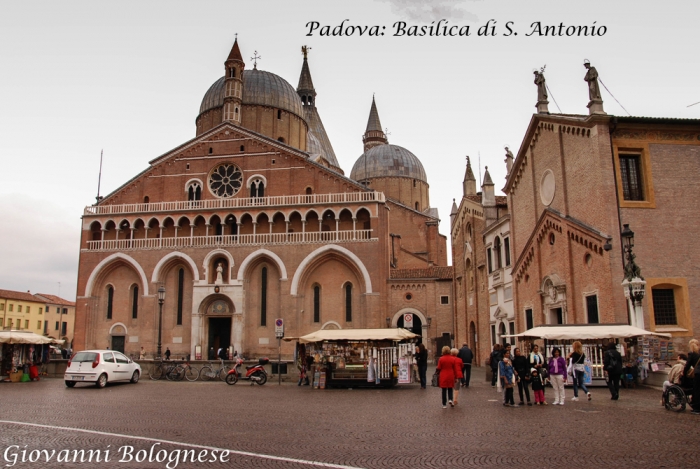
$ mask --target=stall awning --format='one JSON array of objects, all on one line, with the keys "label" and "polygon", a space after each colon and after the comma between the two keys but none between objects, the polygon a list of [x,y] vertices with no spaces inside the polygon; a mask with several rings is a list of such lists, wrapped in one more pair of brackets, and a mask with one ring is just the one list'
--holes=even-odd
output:
[{"label": "stall awning", "polygon": [[318,342],[327,340],[331,341],[338,340],[389,340],[398,341],[407,340],[420,337],[420,336],[402,328],[385,328],[381,329],[349,329],[319,330],[301,337],[298,339],[302,343]]},{"label": "stall awning", "polygon": [[516,335],[503,335],[503,337],[537,338],[551,340],[585,340],[604,339],[627,338],[648,335],[653,335],[670,338],[670,334],[650,332],[643,329],[628,325],[612,324],[600,324],[598,325],[572,325],[538,326]]},{"label": "stall awning", "polygon": [[45,337],[29,331],[0,331],[0,343],[15,344],[61,344],[65,341],[46,337]]}]

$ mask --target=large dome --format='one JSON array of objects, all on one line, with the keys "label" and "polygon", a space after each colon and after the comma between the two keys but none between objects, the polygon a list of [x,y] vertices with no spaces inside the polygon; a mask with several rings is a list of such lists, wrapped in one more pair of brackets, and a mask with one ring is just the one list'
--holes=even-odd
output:
[{"label": "large dome", "polygon": [[[293,87],[284,79],[275,74],[265,71],[253,69],[243,71],[243,94],[242,99],[243,105],[247,104],[268,106],[284,110],[304,118],[303,106],[300,98]],[[224,98],[224,84],[225,78],[221,77],[207,90],[200,107],[200,114],[210,109],[223,106]]]},{"label": "large dome", "polygon": [[356,181],[361,181],[372,178],[387,177],[400,177],[416,179],[427,183],[427,178],[423,167],[419,159],[407,149],[396,145],[386,144],[372,147],[368,150],[357,160],[352,169],[350,177]]}]

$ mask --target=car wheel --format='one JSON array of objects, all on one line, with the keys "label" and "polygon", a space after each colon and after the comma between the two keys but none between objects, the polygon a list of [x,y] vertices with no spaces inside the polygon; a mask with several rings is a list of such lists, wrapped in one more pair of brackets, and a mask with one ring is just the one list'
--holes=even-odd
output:
[{"label": "car wheel", "polygon": [[99,388],[103,388],[106,386],[108,379],[106,374],[104,373],[102,374],[101,374],[96,382],[95,386]]},{"label": "car wheel", "polygon": [[76,382],[72,381],[65,381],[65,385],[70,388],[73,388],[75,386]]},{"label": "car wheel", "polygon": [[139,381],[140,375],[138,371],[139,370],[135,370],[131,378],[130,382],[135,384]]}]

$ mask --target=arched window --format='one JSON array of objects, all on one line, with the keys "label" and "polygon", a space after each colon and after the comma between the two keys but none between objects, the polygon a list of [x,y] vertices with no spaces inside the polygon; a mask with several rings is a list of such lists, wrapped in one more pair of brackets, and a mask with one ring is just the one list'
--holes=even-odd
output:
[{"label": "arched window", "polygon": [[283,137],[279,137],[277,140],[282,143],[285,143],[285,141]]},{"label": "arched window", "polygon": [[502,268],[502,255],[501,242],[500,237],[496,236],[493,249],[495,257],[495,268],[498,269]]},{"label": "arched window", "polygon": [[267,267],[263,267],[261,271],[261,299],[260,306],[261,304],[260,315],[260,326],[266,326],[267,300]]},{"label": "arched window", "polygon": [[282,112],[283,111],[279,110],[277,112],[277,119],[282,119]]},{"label": "arched window", "polygon": [[107,319],[112,319],[113,305],[114,292],[114,288],[110,285],[107,289]]},{"label": "arched window", "polygon": [[244,152],[245,150],[245,146],[243,145],[241,145],[239,150],[241,151],[239,152]]},{"label": "arched window", "polygon": [[313,322],[318,324],[320,321],[320,285],[315,285],[313,289],[314,293],[313,306],[314,311],[313,314],[314,315]]},{"label": "arched window", "polygon": [[193,183],[189,185],[188,190],[188,201],[196,201],[201,200],[201,185],[198,183]]},{"label": "arched window", "polygon": [[418,211],[419,211],[419,203],[417,202],[415,202],[415,210]]},{"label": "arched window", "polygon": [[348,282],[345,286],[345,310],[346,322],[352,322],[352,284]]},{"label": "arched window", "polygon": [[133,319],[137,319],[138,315],[138,301],[139,289],[137,285],[133,285],[132,288],[132,317]]},{"label": "arched window", "polygon": [[177,310],[177,314],[176,325],[182,325],[183,306],[184,288],[184,269],[180,268],[178,271],[178,291]]},{"label": "arched window", "polygon": [[255,179],[251,182],[250,191],[250,198],[259,198],[264,197],[264,181],[260,179]]},{"label": "arched window", "polygon": [[230,76],[231,78],[235,78],[236,76],[236,70],[235,68],[231,68],[230,71]]}]

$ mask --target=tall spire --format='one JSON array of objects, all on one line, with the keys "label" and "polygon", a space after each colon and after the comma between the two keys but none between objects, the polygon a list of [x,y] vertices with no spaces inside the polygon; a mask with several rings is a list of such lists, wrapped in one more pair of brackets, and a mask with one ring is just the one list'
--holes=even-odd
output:
[{"label": "tall spire", "polygon": [[388,142],[386,135],[382,129],[381,123],[379,118],[374,95],[373,97],[372,104],[368,121],[366,131],[363,137],[364,150],[365,152],[371,148],[378,145],[387,144]]},{"label": "tall spire", "polygon": [[476,195],[476,181],[471,165],[469,156],[466,156],[467,162],[463,184],[463,196]]},{"label": "tall spire", "polygon": [[297,92],[300,96],[304,105],[313,105],[316,94],[311,76],[307,58],[308,52],[311,48],[303,45],[301,49],[304,57],[302,68],[297,88]]},{"label": "tall spire", "polygon": [[245,64],[242,58],[236,37],[233,46],[225,63],[225,85],[223,119],[236,125],[241,125],[242,101],[243,77],[243,72]]}]

